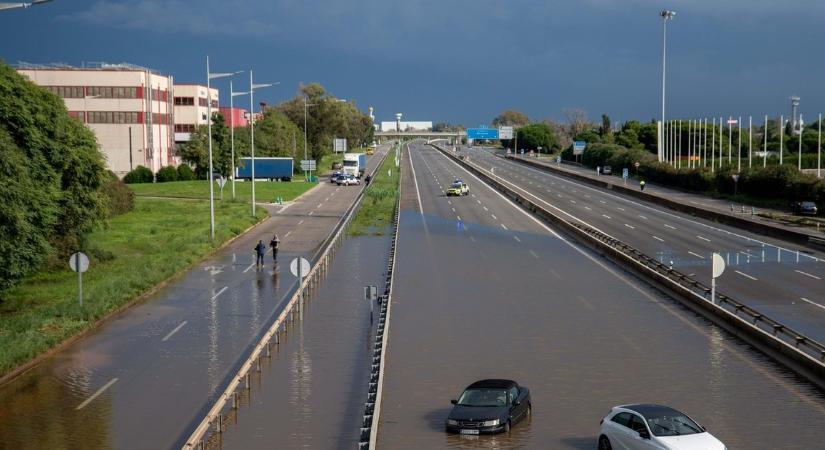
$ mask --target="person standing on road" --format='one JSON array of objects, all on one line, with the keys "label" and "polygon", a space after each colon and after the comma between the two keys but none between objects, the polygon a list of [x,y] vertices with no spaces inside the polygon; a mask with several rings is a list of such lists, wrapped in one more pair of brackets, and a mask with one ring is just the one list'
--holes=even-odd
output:
[{"label": "person standing on road", "polygon": [[642,180],[640,182],[640,190],[643,191],[644,191],[645,186],[645,182],[646,181]]},{"label": "person standing on road", "polygon": [[279,247],[280,241],[278,236],[277,233],[276,233],[270,242],[269,245],[271,247],[273,256],[273,261],[277,263],[277,255]]},{"label": "person standing on road", "polygon": [[263,267],[264,263],[264,256],[266,251],[266,247],[260,239],[258,243],[254,249],[256,253],[256,267]]}]

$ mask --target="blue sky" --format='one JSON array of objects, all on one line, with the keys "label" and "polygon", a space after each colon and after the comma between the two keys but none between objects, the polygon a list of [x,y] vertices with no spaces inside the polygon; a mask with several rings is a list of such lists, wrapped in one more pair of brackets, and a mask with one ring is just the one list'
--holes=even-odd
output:
[{"label": "blue sky", "polygon": [[[260,82],[281,81],[280,86],[259,92],[261,99],[275,102],[294,95],[300,82],[318,81],[340,98],[355,99],[360,107],[375,106],[378,120],[392,120],[395,112],[402,112],[407,120],[447,121],[471,126],[487,123],[504,108],[518,108],[534,119],[562,119],[565,108],[584,108],[592,120],[607,112],[614,120],[649,119],[660,115],[661,20],[657,11],[666,8],[678,11],[675,20],[668,25],[669,47],[668,116],[685,118],[736,115],[788,114],[790,94],[802,96],[802,113],[809,117],[825,109],[825,60],[818,55],[825,40],[825,8],[820,0],[777,1],[773,0],[508,0],[382,0],[59,0],[36,8],[0,12],[0,56],[8,62],[63,62],[78,65],[85,61],[129,62],[172,74],[178,82],[204,82],[204,55],[209,54],[216,72],[253,69]],[[238,81],[242,90],[248,81]]]}]

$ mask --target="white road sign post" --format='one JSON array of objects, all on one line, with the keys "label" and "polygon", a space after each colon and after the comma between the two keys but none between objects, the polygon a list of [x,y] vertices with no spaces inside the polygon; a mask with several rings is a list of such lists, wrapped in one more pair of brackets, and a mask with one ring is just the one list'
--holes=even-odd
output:
[{"label": "white road sign post", "polygon": [[514,137],[514,130],[512,126],[501,126],[503,127],[499,127],[499,139],[502,140],[506,140],[513,139]]},{"label": "white road sign post", "polygon": [[82,273],[87,271],[89,267],[89,261],[88,256],[81,252],[78,252],[70,256],[69,263],[70,268],[78,274],[78,298],[80,307],[84,306],[83,305],[82,275]]},{"label": "white road sign post", "polygon": [[310,269],[310,265],[308,260],[304,258],[293,258],[290,263],[290,272],[298,278],[299,306],[302,315],[302,307],[304,298],[303,294],[302,281]]},{"label": "white road sign post", "polygon": [[343,139],[335,138],[333,144],[334,142],[334,153],[346,153],[347,149],[347,139]]},{"label": "white road sign post", "polygon": [[716,278],[722,275],[725,269],[725,262],[721,255],[717,253],[713,253],[712,258],[712,270],[711,293],[711,301],[715,306],[716,302],[715,292],[716,290]]},{"label": "white road sign post", "polygon": [[215,179],[220,191],[220,200],[222,200],[223,199],[222,194],[223,189],[226,183],[226,179],[222,176],[220,177]]}]

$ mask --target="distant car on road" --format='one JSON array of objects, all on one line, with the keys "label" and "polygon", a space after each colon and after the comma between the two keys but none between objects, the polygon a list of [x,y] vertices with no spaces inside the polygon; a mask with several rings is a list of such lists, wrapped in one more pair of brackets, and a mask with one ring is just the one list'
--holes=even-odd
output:
[{"label": "distant car on road", "polygon": [[624,449],[633,450],[647,450],[651,449],[670,450],[726,450],[725,445],[685,414],[667,406],[651,404],[634,404],[614,407],[602,421],[598,443],[598,450]]},{"label": "distant car on road", "polygon": [[342,172],[338,171],[334,171],[332,175],[330,177],[330,183],[336,183],[338,178],[342,175],[343,175]]},{"label": "distant car on road", "polygon": [[476,382],[467,387],[457,400],[450,400],[454,406],[445,423],[446,432],[473,435],[509,432],[512,426],[524,419],[531,416],[531,396],[528,388],[518,385],[515,381],[502,379],[484,379]]},{"label": "distant car on road", "polygon": [[356,185],[360,185],[360,181],[359,179],[352,175],[343,175],[338,178],[337,183],[340,187],[342,185],[347,186]]},{"label": "distant car on road", "polygon": [[460,180],[455,180],[451,185],[446,191],[446,196],[463,196],[469,194],[469,188],[466,183]]},{"label": "distant car on road", "polygon": [[810,215],[814,216],[818,214],[818,209],[815,203],[811,201],[796,201],[791,203],[791,209],[793,214],[802,215]]},{"label": "distant car on road", "polygon": [[602,174],[607,175],[612,175],[612,167],[610,166],[604,166],[602,169]]}]

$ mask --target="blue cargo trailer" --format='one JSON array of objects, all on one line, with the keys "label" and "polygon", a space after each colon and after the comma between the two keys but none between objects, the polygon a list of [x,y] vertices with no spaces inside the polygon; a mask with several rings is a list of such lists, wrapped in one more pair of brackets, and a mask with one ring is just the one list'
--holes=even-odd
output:
[{"label": "blue cargo trailer", "polygon": [[[255,157],[255,179],[263,179],[287,181],[291,181],[293,174],[293,159],[288,157]],[[239,165],[236,169],[236,179],[252,179],[252,158],[246,157],[240,159]]]}]

